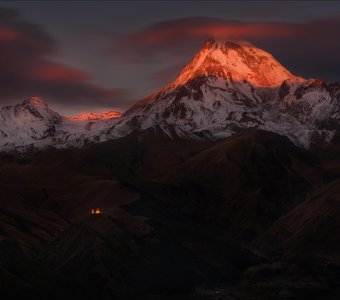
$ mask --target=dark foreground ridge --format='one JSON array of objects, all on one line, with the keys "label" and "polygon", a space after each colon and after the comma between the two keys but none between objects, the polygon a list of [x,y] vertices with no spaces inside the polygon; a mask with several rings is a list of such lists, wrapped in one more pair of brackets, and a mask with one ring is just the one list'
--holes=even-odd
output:
[{"label": "dark foreground ridge", "polygon": [[[339,183],[340,163],[335,144],[319,153],[302,150],[293,145],[286,137],[264,131],[250,130],[213,143],[206,141],[171,138],[155,127],[140,134],[132,133],[124,138],[91,145],[79,150],[51,150],[28,154],[2,154],[0,162],[0,290],[2,299],[101,299],[241,299],[339,299],[340,243],[338,231],[340,227]],[[90,210],[100,208],[101,214],[92,214]]]}]

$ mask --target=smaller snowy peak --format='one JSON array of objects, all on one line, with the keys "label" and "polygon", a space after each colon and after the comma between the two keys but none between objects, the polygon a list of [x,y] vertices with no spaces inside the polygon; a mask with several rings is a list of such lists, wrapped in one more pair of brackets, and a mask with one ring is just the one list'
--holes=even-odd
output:
[{"label": "smaller snowy peak", "polygon": [[4,149],[13,149],[11,148],[26,146],[48,138],[54,136],[56,131],[62,124],[62,117],[56,112],[51,109],[43,100],[38,97],[30,97],[15,105],[4,107],[0,109],[0,146]]},{"label": "smaller snowy peak", "polygon": [[67,118],[69,119],[77,121],[85,121],[104,120],[116,118],[121,116],[121,113],[116,111],[108,111],[110,112],[102,113],[96,113],[90,112],[77,115],[69,117]]},{"label": "smaller snowy peak", "polygon": [[24,122],[24,123],[36,120],[46,121],[47,122],[54,125],[61,124],[63,118],[59,114],[50,108],[45,101],[38,97],[28,97],[21,102],[15,105],[10,106],[6,106],[0,109],[0,115],[2,120],[7,119],[17,123]]},{"label": "smaller snowy peak", "polygon": [[183,70],[178,77],[169,87],[174,87],[185,84],[190,81],[198,77],[203,77],[212,76],[222,78],[231,82],[236,83],[248,82],[256,87],[279,87],[284,80],[290,79],[296,77],[285,68],[270,54],[246,42],[238,43],[217,39],[208,39],[203,46],[193,59]]}]

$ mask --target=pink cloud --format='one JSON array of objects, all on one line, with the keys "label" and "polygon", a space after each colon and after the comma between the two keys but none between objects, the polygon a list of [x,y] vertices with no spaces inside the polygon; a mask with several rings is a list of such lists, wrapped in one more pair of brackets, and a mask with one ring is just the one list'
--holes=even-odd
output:
[{"label": "pink cloud", "polygon": [[119,89],[110,89],[98,86],[92,82],[91,75],[84,71],[52,61],[49,57],[57,55],[59,51],[56,41],[52,38],[38,25],[20,20],[14,11],[4,9],[0,9],[0,87],[1,91],[0,98],[0,102],[17,101],[32,95],[39,95],[52,102],[81,106],[81,105],[98,107],[105,106],[115,106],[124,99],[124,92]]}]

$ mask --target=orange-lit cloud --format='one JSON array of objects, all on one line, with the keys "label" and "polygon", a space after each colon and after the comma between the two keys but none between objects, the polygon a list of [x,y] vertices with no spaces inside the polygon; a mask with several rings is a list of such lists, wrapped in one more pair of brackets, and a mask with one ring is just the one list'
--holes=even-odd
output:
[{"label": "orange-lit cloud", "polygon": [[66,66],[59,65],[53,64],[51,65],[47,64],[36,68],[33,71],[34,75],[42,80],[57,80],[86,81],[91,79],[89,75],[85,72],[73,69]]},{"label": "orange-lit cloud", "polygon": [[163,28],[165,27],[157,28],[153,27],[145,31],[134,33],[127,37],[132,39],[138,42],[142,42],[148,44],[168,43],[183,37],[189,37],[193,38],[198,37],[220,37],[233,39],[256,38],[261,38],[284,37],[284,38],[297,36],[299,34],[298,30],[294,26],[290,26],[279,24],[247,24],[239,23],[235,24],[231,23],[219,24],[215,24],[213,22],[210,24],[190,24],[190,26],[185,27],[175,27]]},{"label": "orange-lit cloud", "polygon": [[16,31],[9,28],[4,27],[0,27],[0,40],[6,40],[6,41],[15,39],[16,38],[19,36],[19,33]]},{"label": "orange-lit cloud", "polygon": [[186,41],[191,41],[199,40],[201,44],[205,39],[212,37],[221,37],[234,40],[236,39],[243,40],[279,38],[293,38],[301,35],[301,29],[296,24],[274,23],[249,23],[203,18],[190,18],[185,19],[165,21],[149,27],[144,30],[127,34],[114,34],[113,41],[112,53],[119,53],[123,50],[127,55],[135,49],[135,51],[142,51],[143,55],[145,50],[153,52],[160,50],[173,49],[181,46]]},{"label": "orange-lit cloud", "polygon": [[79,106],[92,106],[97,108],[103,106],[108,107],[113,107],[117,106],[117,102],[124,99],[124,94],[122,90],[103,88],[93,83],[90,74],[82,70],[77,69],[55,62],[49,58],[58,54],[58,46],[55,40],[48,35],[41,27],[35,24],[21,20],[18,16],[15,11],[1,8],[0,13],[0,102],[7,103],[11,101],[15,102],[32,95],[38,95],[43,97],[49,102],[54,102],[59,104],[66,103]]},{"label": "orange-lit cloud", "polygon": [[[325,78],[334,76],[336,69],[340,68],[340,41],[338,37],[340,29],[340,17],[311,22],[292,23],[274,22],[270,23],[233,21],[207,18],[192,18],[164,21],[153,25],[143,30],[126,34],[112,34],[112,43],[111,54],[121,58],[130,63],[160,63],[166,60],[174,60],[178,68],[171,67],[176,73],[187,63],[198,50],[206,39],[210,37],[222,37],[226,39],[248,41],[259,47],[264,49],[271,53],[293,72],[301,75],[314,77],[318,75]],[[152,79],[163,78],[167,71],[161,69],[161,73],[152,75]],[[169,67],[169,79],[175,76],[173,75]]]}]

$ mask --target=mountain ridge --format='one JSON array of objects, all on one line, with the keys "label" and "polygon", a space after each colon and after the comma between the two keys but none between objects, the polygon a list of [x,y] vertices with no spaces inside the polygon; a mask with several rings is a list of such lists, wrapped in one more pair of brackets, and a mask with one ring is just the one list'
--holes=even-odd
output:
[{"label": "mountain ridge", "polygon": [[[314,79],[306,79],[293,75],[270,54],[250,44],[209,39],[173,82],[132,106],[120,116],[110,112],[102,115],[90,113],[72,117],[63,117],[49,109],[47,104],[42,104],[40,100],[32,98],[28,107],[28,115],[33,114],[31,121],[42,120],[39,116],[34,116],[34,110],[38,111],[44,107],[45,122],[40,129],[26,125],[8,128],[4,112],[10,108],[1,108],[0,133],[4,137],[0,147],[4,151],[19,147],[33,146],[39,148],[50,146],[59,148],[72,147],[80,147],[89,142],[99,142],[122,137],[135,130],[143,131],[148,128],[159,125],[167,131],[170,127],[183,133],[185,137],[214,140],[226,137],[245,129],[262,129],[286,136],[299,146],[307,148],[316,141],[330,143],[340,124],[340,84],[328,85],[325,81]],[[23,131],[26,138],[17,139],[8,132]],[[20,125],[22,120],[17,121],[18,115],[12,114],[13,122]],[[41,108],[29,110],[35,105]],[[52,126],[49,118],[53,119]]]},{"label": "mountain ridge", "polygon": [[116,111],[111,111],[102,113],[97,113],[89,112],[80,114],[68,117],[66,117],[72,120],[83,121],[99,120],[103,120],[115,118],[121,116],[121,113]]}]

